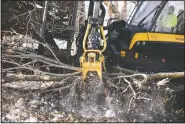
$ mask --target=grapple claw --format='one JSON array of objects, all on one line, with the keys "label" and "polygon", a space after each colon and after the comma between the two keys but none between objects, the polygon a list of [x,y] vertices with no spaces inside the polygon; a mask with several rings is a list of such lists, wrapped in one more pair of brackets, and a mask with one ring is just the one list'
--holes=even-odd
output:
[{"label": "grapple claw", "polygon": [[88,72],[97,72],[97,73],[101,81],[102,79],[102,67],[104,59],[104,57],[99,50],[87,50],[87,52],[86,50],[80,59],[81,66],[82,68],[82,72],[83,80],[85,80]]}]

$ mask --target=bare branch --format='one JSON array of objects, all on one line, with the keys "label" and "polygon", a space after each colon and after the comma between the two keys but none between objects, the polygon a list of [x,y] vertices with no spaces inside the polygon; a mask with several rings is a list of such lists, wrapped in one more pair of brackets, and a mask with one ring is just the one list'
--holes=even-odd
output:
[{"label": "bare branch", "polygon": [[75,73],[63,74],[52,74],[51,72],[51,75],[21,75],[21,76],[16,74],[4,77],[3,78],[2,83],[5,84],[3,83],[8,83],[18,81],[59,81],[63,79],[64,79],[64,77],[68,76],[72,76],[80,74],[80,72],[73,72]]}]

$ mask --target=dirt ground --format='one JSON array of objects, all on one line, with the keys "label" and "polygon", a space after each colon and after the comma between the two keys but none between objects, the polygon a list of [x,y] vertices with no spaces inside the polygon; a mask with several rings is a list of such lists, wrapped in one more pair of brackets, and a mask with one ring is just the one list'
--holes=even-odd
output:
[{"label": "dirt ground", "polygon": [[[145,96],[146,99],[136,99],[131,101],[132,93],[129,89],[125,92],[114,87],[102,85],[93,77],[89,77],[88,81],[86,82],[86,86],[84,86],[80,78],[78,79],[74,78],[69,79],[69,83],[75,81],[76,85],[71,86],[70,88],[54,90],[46,92],[42,92],[38,93],[34,92],[28,94],[28,91],[15,90],[15,88],[2,88],[2,122],[184,122],[184,108],[177,108],[171,106],[180,106],[177,95],[173,90],[168,87],[164,87],[158,88],[154,85],[155,81],[148,89],[142,90],[141,89],[142,93],[146,93]],[[181,102],[183,105],[182,96],[185,93],[181,91],[178,95],[181,93]],[[102,84],[108,84],[105,80]],[[167,101],[165,97],[167,97],[171,100]],[[169,92],[168,95],[164,92]],[[106,95],[104,92],[106,88]],[[128,110],[130,105],[130,110]]]}]

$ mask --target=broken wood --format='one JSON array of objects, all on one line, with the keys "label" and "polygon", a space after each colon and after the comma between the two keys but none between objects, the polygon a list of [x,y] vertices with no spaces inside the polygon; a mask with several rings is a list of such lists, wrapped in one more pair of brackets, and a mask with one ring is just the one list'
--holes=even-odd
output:
[{"label": "broken wood", "polygon": [[118,66],[114,66],[113,69],[114,71],[118,72],[122,72],[126,74],[134,74],[139,72],[132,70],[124,68],[122,68]]},{"label": "broken wood", "polygon": [[60,81],[64,79],[65,78],[67,77],[65,76],[72,76],[80,74],[80,72],[73,72],[75,73],[65,74],[58,74],[57,76],[49,75],[28,75],[16,74],[8,76],[2,77],[3,78],[2,81],[3,84],[12,82],[21,81]]},{"label": "broken wood", "polygon": [[150,80],[159,79],[168,78],[173,79],[184,78],[184,72],[167,72],[163,73],[156,73],[150,74],[148,75]]},{"label": "broken wood", "polygon": [[[173,79],[184,78],[184,72],[162,72],[158,73],[146,74],[148,77],[147,81],[148,80],[152,80],[161,79],[168,78]],[[143,73],[136,71],[132,70],[119,67],[115,67],[117,66],[113,67],[114,70],[120,72],[127,74],[132,74],[130,75],[137,74],[143,74]]]}]

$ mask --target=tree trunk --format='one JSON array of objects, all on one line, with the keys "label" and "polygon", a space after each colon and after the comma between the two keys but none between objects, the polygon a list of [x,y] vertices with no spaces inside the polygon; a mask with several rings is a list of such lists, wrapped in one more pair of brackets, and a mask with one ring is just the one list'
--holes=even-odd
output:
[{"label": "tree trunk", "polygon": [[48,1],[45,1],[45,5],[43,14],[42,25],[40,30],[41,36],[42,37],[44,37],[44,35],[46,24],[47,17],[48,7]]},{"label": "tree trunk", "polygon": [[[46,23],[47,17],[48,5],[48,1],[45,1],[45,5],[43,14],[42,25],[40,31],[41,42],[44,43],[45,43],[45,35]],[[44,46],[40,44],[39,45],[38,50],[38,54],[42,55],[42,53],[44,50]]]}]

